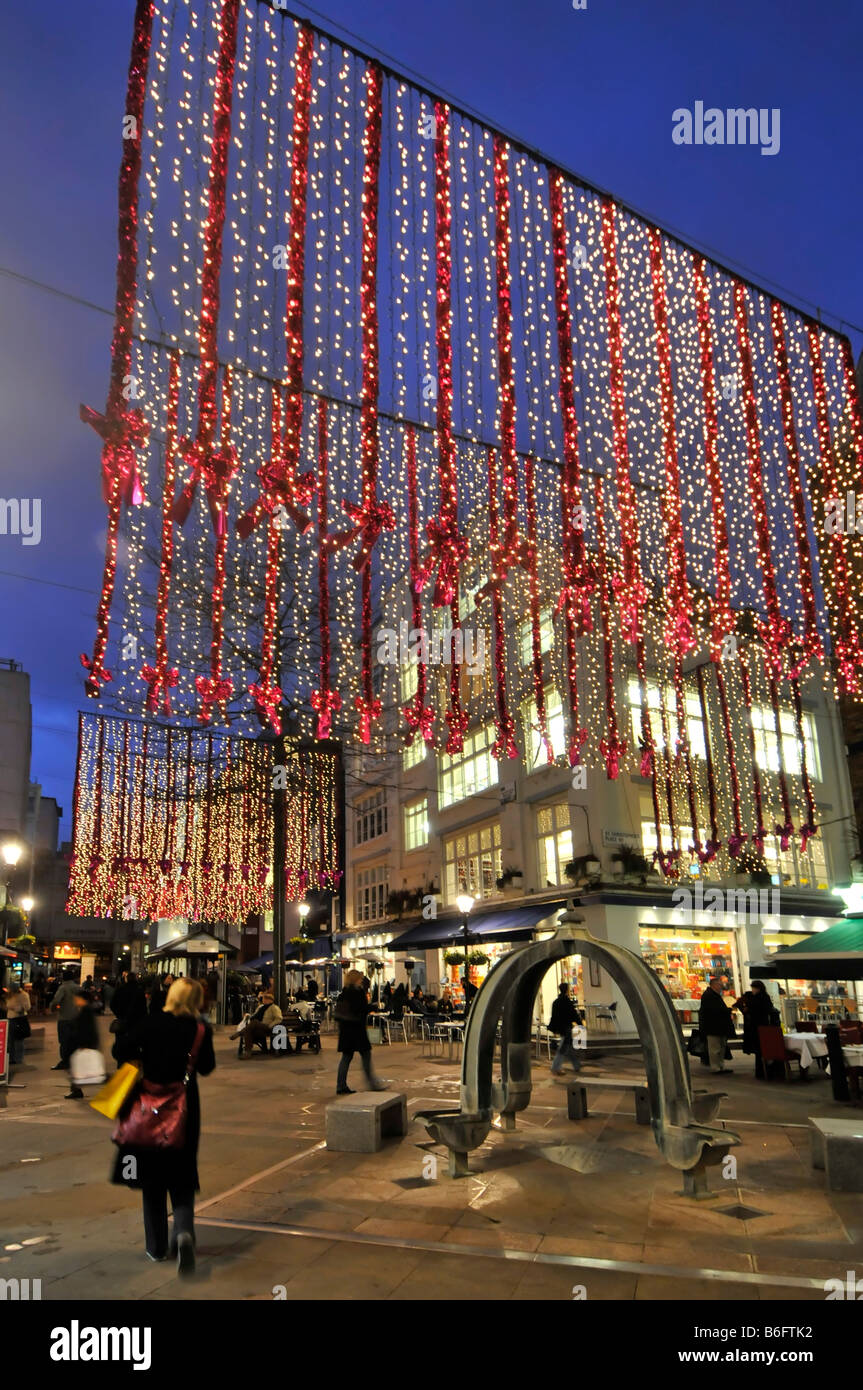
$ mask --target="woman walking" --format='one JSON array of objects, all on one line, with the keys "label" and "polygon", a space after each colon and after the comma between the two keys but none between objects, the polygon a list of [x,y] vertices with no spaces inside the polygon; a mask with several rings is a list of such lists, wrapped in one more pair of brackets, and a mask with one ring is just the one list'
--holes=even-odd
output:
[{"label": "woman walking", "polygon": [[[189,1079],[186,1084],[187,1116],[182,1148],[118,1148],[112,1179],[113,1183],[141,1189],[147,1258],[159,1262],[176,1252],[180,1277],[195,1273],[194,1207],[195,1193],[199,1188],[197,1154],[200,1132],[200,1104],[196,1074],[209,1075],[215,1069],[212,1030],[199,1016],[204,1001],[202,987],[198,981],[178,980],[171,985],[163,1009],[144,1018],[137,1026],[118,1036],[117,1046],[121,1062],[140,1060],[144,1080],[161,1086]],[[173,1213],[173,1241],[169,1247],[167,1203],[170,1194]]]},{"label": "woman walking", "polygon": [[373,1091],[386,1090],[386,1084],[374,1075],[371,1063],[371,1045],[368,1038],[366,1020],[370,1010],[368,994],[363,985],[363,977],[358,970],[352,969],[345,974],[345,986],[338,998],[334,1016],[339,1025],[338,1048],[341,1055],[337,1080],[337,1095],[354,1094],[347,1084],[348,1069],[355,1053],[359,1054],[369,1087]]}]

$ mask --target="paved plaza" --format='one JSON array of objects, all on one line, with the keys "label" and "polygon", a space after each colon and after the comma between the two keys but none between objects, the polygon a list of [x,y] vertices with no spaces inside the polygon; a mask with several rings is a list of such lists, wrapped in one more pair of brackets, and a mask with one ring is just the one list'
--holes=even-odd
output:
[{"label": "paved plaza", "polygon": [[[545,1056],[535,1064],[532,1103],[513,1134],[495,1130],[471,1159],[472,1177],[456,1181],[447,1177],[445,1152],[417,1121],[376,1155],[337,1153],[325,1149],[325,1106],[334,1099],[335,1035],[325,1033],[321,1056],[259,1057],[240,1062],[225,1029],[216,1033],[217,1070],[201,1083],[203,1112],[198,1217],[199,1270],[195,1280],[179,1283],[172,1264],[151,1264],[144,1255],[139,1196],[109,1185],[110,1124],[83,1103],[65,1100],[66,1074],[52,1072],[54,1026],[46,1025],[46,1052],[31,1054],[0,1118],[0,1258],[3,1276],[41,1278],[43,1299],[287,1299],[746,1300],[824,1300],[824,1281],[853,1271],[863,1280],[863,1197],[825,1193],[823,1174],[811,1169],[807,1116],[853,1114],[833,1100],[828,1079],[757,1084],[750,1059],[736,1053],[731,1075],[713,1079],[729,1092],[720,1117],[741,1134],[736,1181],[710,1175],[717,1198],[699,1203],[680,1195],[681,1176],[662,1161],[649,1128],[636,1125],[631,1095],[591,1090],[590,1117],[577,1123],[566,1119],[566,1084],[551,1078]],[[408,1096],[408,1114],[457,1101],[459,1067],[455,1059],[423,1057],[418,1043],[374,1050],[379,1073]],[[586,1065],[585,1076],[637,1077],[640,1058],[607,1055]],[[707,1073],[695,1067],[694,1084],[708,1085]]]}]

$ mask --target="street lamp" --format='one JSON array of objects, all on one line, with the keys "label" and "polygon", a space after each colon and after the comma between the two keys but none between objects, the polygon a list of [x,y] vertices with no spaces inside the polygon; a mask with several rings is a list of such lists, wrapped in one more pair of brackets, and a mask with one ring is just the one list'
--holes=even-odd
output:
[{"label": "street lamp", "polygon": [[31,912],[35,904],[35,900],[31,896],[26,896],[21,899],[20,904],[24,912],[28,914]]},{"label": "street lamp", "polygon": [[456,905],[462,917],[462,929],[464,941],[464,973],[463,977],[465,1005],[465,1014],[469,1004],[468,987],[469,974],[468,957],[468,944],[470,940],[469,927],[469,915],[475,901],[474,895],[466,894],[459,894],[456,899]]}]

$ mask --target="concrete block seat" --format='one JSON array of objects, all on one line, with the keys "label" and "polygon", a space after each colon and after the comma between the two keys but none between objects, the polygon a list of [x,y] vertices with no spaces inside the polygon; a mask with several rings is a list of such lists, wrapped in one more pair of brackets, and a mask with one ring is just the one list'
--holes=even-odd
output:
[{"label": "concrete block seat", "polygon": [[405,1094],[390,1092],[363,1092],[352,1095],[339,1097],[326,1107],[326,1147],[337,1151],[367,1153],[381,1150],[385,1138],[404,1136],[407,1132],[407,1103]]},{"label": "concrete block seat", "polygon": [[863,1193],[863,1118],[853,1119],[826,1117],[810,1117],[812,1148],[812,1164],[815,1169],[825,1171],[826,1190]]}]

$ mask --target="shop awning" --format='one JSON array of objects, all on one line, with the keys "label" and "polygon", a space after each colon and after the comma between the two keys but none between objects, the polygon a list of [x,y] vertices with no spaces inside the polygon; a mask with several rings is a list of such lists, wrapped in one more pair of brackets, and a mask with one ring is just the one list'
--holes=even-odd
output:
[{"label": "shop awning", "polygon": [[[565,909],[567,903],[562,900],[557,902],[542,903],[532,907],[523,907],[469,916],[469,929],[471,936],[488,943],[502,943],[528,940],[541,922]],[[461,920],[456,915],[431,921],[420,920],[399,936],[388,943],[387,949],[400,952],[413,950],[440,949],[458,945],[463,934]]]},{"label": "shop awning", "polygon": [[863,918],[855,917],[842,920],[824,931],[812,935],[781,950],[764,962],[751,966],[750,973],[754,978],[781,979],[821,979],[836,980],[863,979]]},{"label": "shop awning", "polygon": [[225,955],[236,955],[239,949],[228,942],[209,933],[201,932],[194,932],[177,937],[145,956],[147,961],[165,957],[203,954],[210,955],[227,954]]}]

